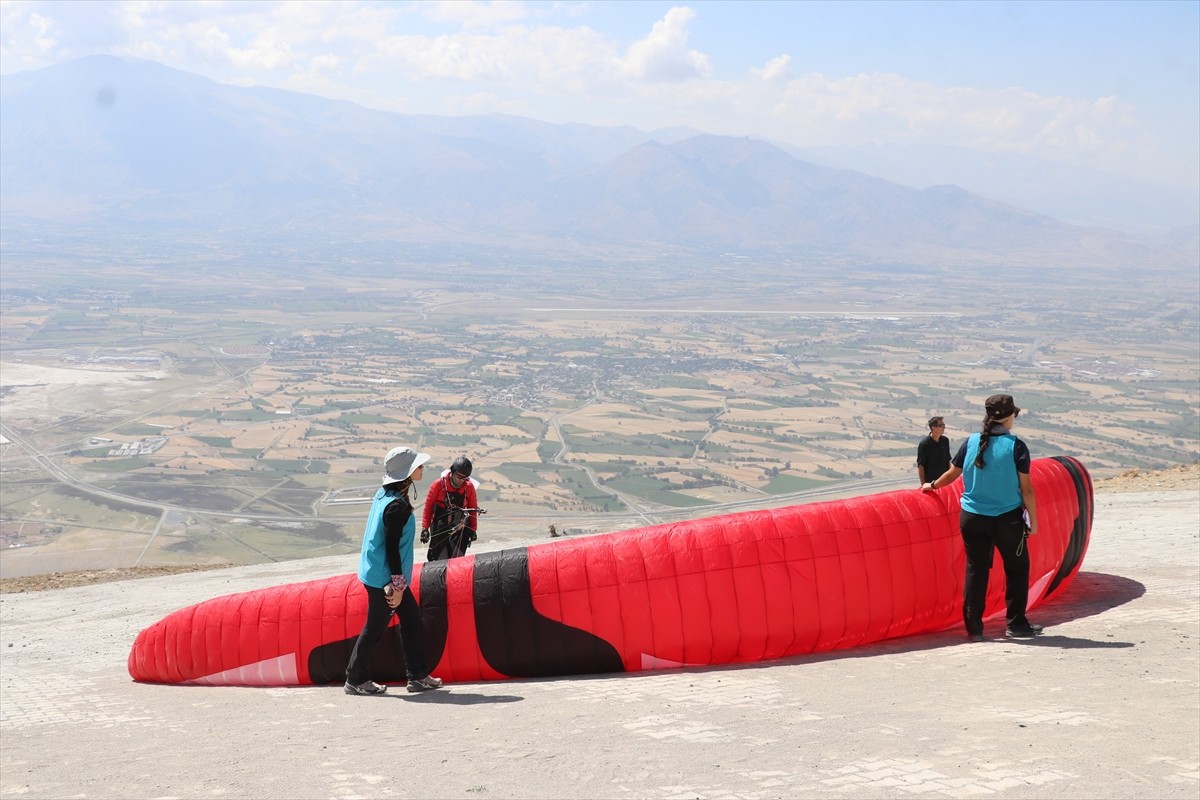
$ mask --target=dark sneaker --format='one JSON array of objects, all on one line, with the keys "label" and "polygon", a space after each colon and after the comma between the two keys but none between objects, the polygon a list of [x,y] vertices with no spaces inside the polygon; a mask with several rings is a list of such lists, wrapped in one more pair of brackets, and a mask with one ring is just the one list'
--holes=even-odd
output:
[{"label": "dark sneaker", "polygon": [[1017,628],[1008,628],[1006,631],[1006,638],[1034,638],[1043,632],[1043,626],[1030,624],[1031,625]]},{"label": "dark sneaker", "polygon": [[348,682],[344,685],[344,690],[346,694],[363,696],[372,695],[379,695],[383,694],[387,691],[387,687],[369,680],[359,684],[352,684]]},{"label": "dark sneaker", "polygon": [[407,684],[407,692],[420,692],[438,689],[444,685],[441,679],[431,676],[427,676],[419,679],[410,679]]},{"label": "dark sneaker", "polygon": [[968,642],[981,642],[985,641],[985,636],[981,633],[977,634],[968,634]]}]

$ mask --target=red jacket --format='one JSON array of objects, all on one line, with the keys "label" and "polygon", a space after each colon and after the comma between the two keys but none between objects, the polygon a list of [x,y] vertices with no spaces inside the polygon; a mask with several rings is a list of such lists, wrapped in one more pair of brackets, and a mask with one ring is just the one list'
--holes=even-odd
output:
[{"label": "red jacket", "polygon": [[[462,500],[461,507],[466,508],[474,508],[478,507],[477,497],[474,484],[468,478],[457,490],[452,486],[448,473],[434,481],[428,491],[424,505],[422,519],[422,529],[428,529],[436,515],[444,511],[448,505],[446,497],[448,493],[460,495]],[[472,531],[477,532],[477,512],[473,511],[468,514],[466,527]]]}]

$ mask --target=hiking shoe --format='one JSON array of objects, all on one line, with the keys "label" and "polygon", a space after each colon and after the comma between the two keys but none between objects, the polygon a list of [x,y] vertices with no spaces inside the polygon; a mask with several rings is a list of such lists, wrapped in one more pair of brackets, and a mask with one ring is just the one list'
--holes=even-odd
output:
[{"label": "hiking shoe", "polygon": [[384,694],[387,690],[386,686],[378,684],[370,680],[358,684],[345,683],[344,690],[346,694],[363,696]]},{"label": "hiking shoe", "polygon": [[407,684],[407,692],[420,692],[438,689],[444,685],[441,679],[431,676],[427,676],[419,679],[410,679]]},{"label": "hiking shoe", "polygon": [[1006,638],[1032,638],[1041,634],[1044,626],[1031,624],[1027,626],[1016,628],[1006,628]]}]

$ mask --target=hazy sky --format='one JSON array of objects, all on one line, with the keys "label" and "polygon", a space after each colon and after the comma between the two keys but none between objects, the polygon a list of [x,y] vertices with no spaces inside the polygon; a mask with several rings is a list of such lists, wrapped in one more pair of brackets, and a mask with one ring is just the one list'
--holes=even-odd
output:
[{"label": "hazy sky", "polygon": [[753,2],[427,2],[154,0],[33,2],[0,0],[0,73],[9,74],[95,53],[145,58],[224,82],[276,86],[405,113],[460,114],[498,111],[551,121],[633,125],[645,130],[682,124],[717,134],[764,136],[802,146],[921,142],[1020,152],[1200,190],[1200,0],[1071,2]]}]

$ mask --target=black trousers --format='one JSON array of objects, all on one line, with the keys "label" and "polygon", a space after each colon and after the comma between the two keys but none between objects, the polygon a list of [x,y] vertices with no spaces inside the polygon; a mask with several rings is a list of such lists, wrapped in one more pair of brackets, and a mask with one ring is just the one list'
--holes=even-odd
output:
[{"label": "black trousers", "polygon": [[1003,562],[1006,586],[1007,625],[1011,628],[1021,628],[1029,625],[1026,613],[1030,567],[1028,546],[1021,546],[1025,539],[1023,509],[1019,507],[1013,511],[994,517],[972,514],[963,510],[960,515],[960,529],[966,552],[963,611],[964,624],[969,635],[982,634],[984,629],[983,617],[993,553],[998,550]]},{"label": "black trousers", "polygon": [[346,676],[347,682],[355,685],[368,681],[372,655],[381,637],[387,629],[393,614],[399,616],[398,634],[400,638],[404,655],[407,676],[410,680],[424,678],[429,674],[421,644],[421,620],[420,609],[410,589],[405,589],[399,606],[395,610],[389,607],[383,589],[364,585],[368,598],[368,609],[366,621],[351,653]]},{"label": "black trousers", "polygon": [[426,561],[446,560],[463,556],[470,545],[471,530],[465,528],[456,534],[436,534],[431,537],[431,543],[427,553]]}]

